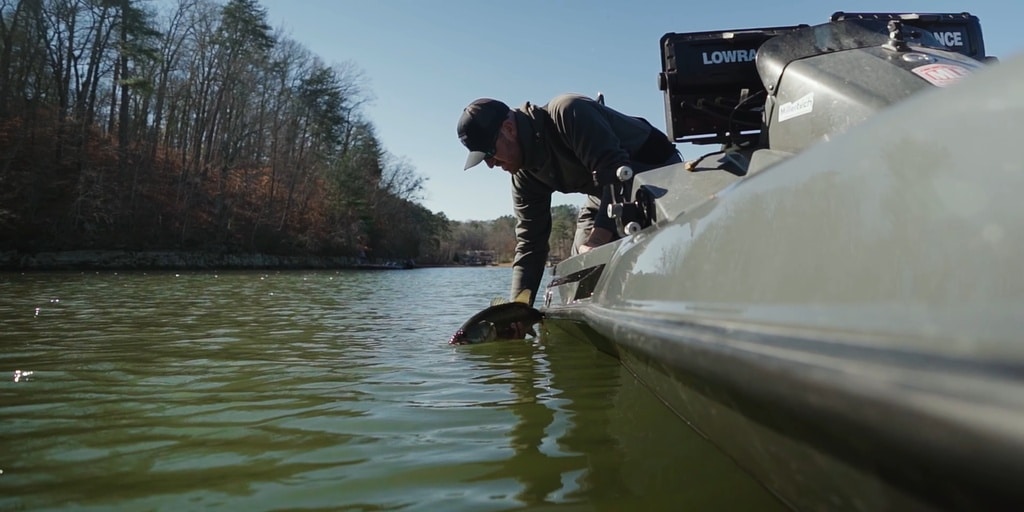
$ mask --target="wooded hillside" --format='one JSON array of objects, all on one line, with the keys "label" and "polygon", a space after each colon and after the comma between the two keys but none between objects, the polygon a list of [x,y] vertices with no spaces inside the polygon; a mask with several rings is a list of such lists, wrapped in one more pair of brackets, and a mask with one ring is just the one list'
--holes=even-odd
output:
[{"label": "wooded hillside", "polygon": [[[86,249],[166,250],[351,255],[368,250],[374,257],[443,262],[465,247],[455,238],[474,229],[425,209],[418,201],[424,183],[411,164],[386,152],[362,110],[370,95],[356,64],[327,65],[297,42],[283,37],[267,24],[266,13],[255,0],[181,0],[157,3],[134,0],[0,0],[0,250],[28,251]],[[505,232],[482,247],[506,253],[515,236],[507,218],[486,222],[486,228]]]}]

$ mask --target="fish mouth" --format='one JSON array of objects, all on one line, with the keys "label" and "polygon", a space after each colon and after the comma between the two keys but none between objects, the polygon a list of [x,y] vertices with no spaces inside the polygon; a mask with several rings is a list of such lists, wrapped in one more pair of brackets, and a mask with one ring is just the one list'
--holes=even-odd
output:
[{"label": "fish mouth", "polygon": [[465,335],[464,331],[460,329],[459,331],[452,335],[449,341],[449,345],[460,345],[467,343],[462,339]]},{"label": "fish mouth", "polygon": [[460,328],[449,340],[449,345],[457,345],[474,344],[492,340],[497,337],[497,329],[492,322],[483,321],[467,329]]}]

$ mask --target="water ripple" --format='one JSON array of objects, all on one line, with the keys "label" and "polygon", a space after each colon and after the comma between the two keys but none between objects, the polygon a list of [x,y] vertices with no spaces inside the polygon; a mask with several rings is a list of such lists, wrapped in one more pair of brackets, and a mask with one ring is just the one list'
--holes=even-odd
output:
[{"label": "water ripple", "polygon": [[[715,508],[773,508],[774,502],[663,408],[612,359],[584,345],[557,339],[451,347],[445,342],[456,325],[508,289],[508,270],[484,268],[373,272],[80,273],[0,274],[0,405],[0,510],[32,509],[131,510],[508,510],[548,509],[559,506],[601,510],[706,505],[709,492],[682,484],[686,470],[675,467],[676,461],[699,455],[701,471],[729,481],[730,496],[715,495]],[[637,431],[674,440],[665,447],[639,440]]]}]

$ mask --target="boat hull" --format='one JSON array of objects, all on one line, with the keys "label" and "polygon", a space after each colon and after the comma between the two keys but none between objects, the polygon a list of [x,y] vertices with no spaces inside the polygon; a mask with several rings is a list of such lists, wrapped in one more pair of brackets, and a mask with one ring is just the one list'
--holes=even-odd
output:
[{"label": "boat hull", "polygon": [[[1024,272],[1018,271],[1024,243],[1024,203],[1017,197],[1024,188],[1024,169],[1017,156],[992,150],[1013,147],[1024,128],[1024,101],[1004,85],[1024,80],[1024,60],[1018,58],[984,71],[953,88],[922,92],[843,134],[704,194],[636,234],[557,265],[545,301],[546,326],[572,335],[617,357],[665,403],[784,500],[799,509],[858,510],[994,509],[1024,502],[1024,345],[1018,343],[1024,328]],[[704,172],[674,179],[701,180]]]}]

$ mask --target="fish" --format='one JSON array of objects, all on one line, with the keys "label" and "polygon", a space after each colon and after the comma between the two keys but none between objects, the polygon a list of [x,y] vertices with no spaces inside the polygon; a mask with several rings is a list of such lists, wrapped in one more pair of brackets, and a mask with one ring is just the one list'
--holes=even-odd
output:
[{"label": "fish", "polygon": [[532,326],[543,320],[543,314],[530,305],[530,290],[522,290],[512,302],[498,297],[491,301],[491,305],[483,310],[475,314],[462,324],[449,340],[449,344],[454,345],[472,344],[481,343],[498,339],[512,339],[516,337],[515,323],[521,323],[527,325],[526,333],[533,336],[537,335]]}]

